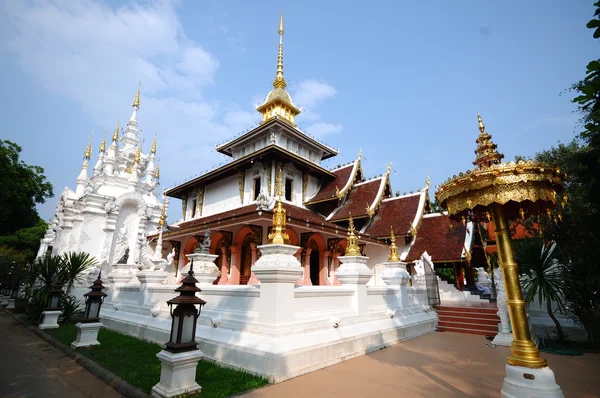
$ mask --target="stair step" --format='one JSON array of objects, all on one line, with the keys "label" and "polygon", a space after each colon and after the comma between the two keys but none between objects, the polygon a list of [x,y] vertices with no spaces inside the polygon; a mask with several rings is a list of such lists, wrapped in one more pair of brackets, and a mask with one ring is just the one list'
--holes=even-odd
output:
[{"label": "stair step", "polygon": [[495,320],[499,320],[499,318],[496,314],[482,313],[455,312],[445,311],[438,310],[437,313],[440,318],[444,317],[459,318],[473,318],[478,319]]},{"label": "stair step", "polygon": [[489,335],[494,336],[497,334],[497,330],[493,333],[491,332],[479,330],[463,328],[447,327],[437,327],[438,332],[439,331],[448,332],[463,333],[470,334],[485,335],[485,336]]},{"label": "stair step", "polygon": [[473,324],[492,325],[496,325],[500,323],[500,319],[473,318],[454,317],[438,316],[440,321],[457,323],[466,324]]},{"label": "stair step", "polygon": [[495,315],[497,311],[497,307],[466,307],[450,306],[446,306],[440,305],[442,306],[436,306],[436,310],[446,311],[453,312],[461,312],[465,313],[474,312],[493,314]]},{"label": "stair step", "polygon": [[455,322],[449,321],[441,320],[437,323],[439,327],[444,327],[463,328],[477,330],[488,331],[498,333],[498,328],[497,324],[489,324],[469,323]]}]

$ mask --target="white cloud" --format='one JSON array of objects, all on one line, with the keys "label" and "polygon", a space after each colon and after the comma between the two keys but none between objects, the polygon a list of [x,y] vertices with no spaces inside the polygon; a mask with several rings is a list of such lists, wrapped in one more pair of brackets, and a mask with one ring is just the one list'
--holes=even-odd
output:
[{"label": "white cloud", "polygon": [[334,124],[322,122],[318,122],[313,124],[306,129],[306,132],[318,138],[321,138],[327,135],[335,134],[340,133],[343,129],[342,124]]},{"label": "white cloud", "polygon": [[296,103],[305,108],[309,109],[326,99],[334,97],[337,93],[334,87],[326,83],[313,80],[306,80],[299,83],[298,86],[294,88],[293,94],[293,98]]},{"label": "white cloud", "polygon": [[[45,90],[78,103],[90,119],[90,125],[114,126],[118,115],[124,122],[130,115],[132,102],[138,82],[142,81],[141,104],[137,119],[146,139],[144,149],[148,149],[154,130],[158,130],[158,157],[161,161],[162,183],[168,187],[191,175],[213,167],[224,159],[213,150],[213,146],[254,125],[259,115],[251,108],[240,110],[237,104],[224,105],[217,99],[205,98],[204,89],[216,83],[219,60],[200,45],[187,37],[171,1],[151,0],[114,7],[105,2],[86,0],[0,1],[0,54],[9,56]],[[335,96],[336,90],[329,84],[306,79],[296,87],[294,100],[305,108],[305,120],[312,122],[320,120],[320,116],[312,110],[322,101]],[[306,128],[309,133],[320,136],[340,132],[343,126],[320,122]],[[243,33],[236,34],[243,45]],[[260,102],[264,101],[266,92],[260,95]]]}]

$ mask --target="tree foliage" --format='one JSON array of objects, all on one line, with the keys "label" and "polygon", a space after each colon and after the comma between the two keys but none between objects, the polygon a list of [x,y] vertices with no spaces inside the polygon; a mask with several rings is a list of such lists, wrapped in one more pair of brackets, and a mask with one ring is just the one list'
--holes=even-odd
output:
[{"label": "tree foliage", "polygon": [[9,140],[0,140],[0,169],[3,173],[0,179],[0,235],[10,234],[22,228],[34,227],[39,219],[35,206],[40,203],[44,203],[47,198],[53,197],[53,186],[46,180],[43,167],[28,165],[18,158],[22,148]]}]

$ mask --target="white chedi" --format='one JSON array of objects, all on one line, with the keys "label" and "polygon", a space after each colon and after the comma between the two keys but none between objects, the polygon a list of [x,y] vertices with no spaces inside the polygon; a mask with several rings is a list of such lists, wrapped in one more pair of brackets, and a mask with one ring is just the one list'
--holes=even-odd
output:
[{"label": "white chedi", "polygon": [[[54,216],[44,237],[41,241],[38,257],[50,253],[56,255],[71,251],[84,251],[95,257],[104,272],[109,273],[115,263],[149,269],[155,265],[150,262],[146,239],[146,235],[155,234],[161,212],[161,204],[155,193],[159,177],[154,166],[154,161],[156,150],[156,139],[147,155],[142,152],[141,132],[138,128],[137,113],[140,104],[139,90],[133,105],[133,114],[122,132],[117,124],[110,144],[107,149],[106,136],[101,143],[97,161],[94,166],[92,177],[88,177],[88,165],[92,152],[91,141],[86,148],[83,165],[76,181],[77,185],[75,190],[66,187],[60,195]],[[144,172],[146,178],[142,179]]]}]

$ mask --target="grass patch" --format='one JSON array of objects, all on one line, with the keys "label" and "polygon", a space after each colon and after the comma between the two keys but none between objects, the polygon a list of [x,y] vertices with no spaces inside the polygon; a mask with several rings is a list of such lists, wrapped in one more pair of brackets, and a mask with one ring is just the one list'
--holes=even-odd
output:
[{"label": "grass patch", "polygon": [[[77,349],[76,351],[91,359],[133,385],[141,389],[147,393],[151,393],[151,388],[159,382],[161,365],[156,355],[163,347],[157,344],[145,341],[102,328],[99,332],[98,339],[102,345]],[[269,384],[266,379],[245,372],[222,367],[209,361],[200,360],[197,367],[196,381],[202,388],[201,397],[225,397]],[[77,331],[74,324],[64,324],[57,328],[44,331],[62,343],[68,346],[75,340]]]}]

